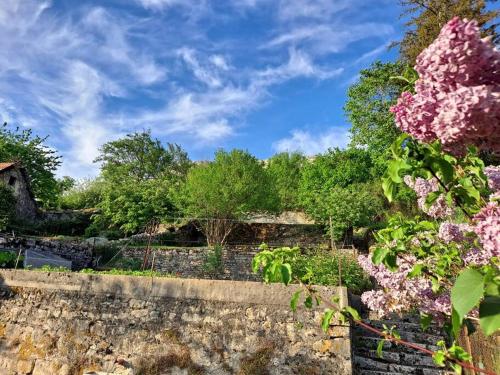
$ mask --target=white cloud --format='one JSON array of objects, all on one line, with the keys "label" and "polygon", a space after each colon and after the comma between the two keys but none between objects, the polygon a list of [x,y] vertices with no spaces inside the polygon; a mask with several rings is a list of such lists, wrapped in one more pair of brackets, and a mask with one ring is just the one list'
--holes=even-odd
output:
[{"label": "white cloud", "polygon": [[364,23],[347,25],[345,24],[332,24],[321,24],[313,26],[307,25],[298,26],[292,29],[275,37],[263,45],[262,48],[272,48],[286,45],[299,46],[310,51],[315,54],[322,54],[337,53],[343,50],[351,43],[370,37],[386,37],[393,34],[394,30],[391,25],[380,23]]},{"label": "white cloud", "polygon": [[390,43],[384,43],[378,47],[361,55],[358,59],[355,60],[354,64],[357,64],[367,60],[369,60],[379,55],[385,51],[387,51],[390,45]]},{"label": "white cloud", "polygon": [[308,131],[296,129],[291,132],[291,136],[277,141],[273,144],[273,148],[278,152],[289,152],[298,151],[310,156],[325,152],[327,149],[336,147],[345,148],[349,141],[349,133],[347,129],[333,127],[322,133],[312,133]]},{"label": "white cloud", "polygon": [[343,69],[342,68],[332,69],[325,69],[315,65],[307,54],[292,48],[289,51],[289,60],[286,64],[276,67],[266,69],[255,74],[262,80],[266,81],[266,84],[272,84],[284,81],[298,77],[306,77],[320,79],[320,80],[332,78],[342,73]]},{"label": "white cloud", "polygon": [[349,7],[353,0],[334,0],[336,1],[328,0],[281,0],[279,3],[279,18],[286,20],[292,20],[301,18],[327,19],[335,13]]},{"label": "white cloud", "polygon": [[[201,65],[195,55],[195,51],[190,48],[184,47],[179,50],[178,53],[185,62],[190,68],[197,79],[202,82],[211,87],[220,87],[222,84],[221,80],[218,75],[217,71],[211,67]],[[224,63],[226,61],[215,58],[220,63]],[[212,65],[216,68],[219,67],[213,63]]]}]

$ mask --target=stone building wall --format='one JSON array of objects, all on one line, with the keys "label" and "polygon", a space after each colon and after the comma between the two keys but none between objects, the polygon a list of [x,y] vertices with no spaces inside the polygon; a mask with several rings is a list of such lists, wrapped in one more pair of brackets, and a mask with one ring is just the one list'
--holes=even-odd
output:
[{"label": "stone building wall", "polygon": [[26,175],[19,167],[13,167],[0,172],[0,182],[12,188],[16,202],[15,211],[16,209],[16,218],[29,221],[35,220],[37,216],[37,206],[30,192]]},{"label": "stone building wall", "polygon": [[[117,374],[237,374],[241,375],[260,374],[352,374],[351,357],[350,326],[332,325],[328,333],[324,334],[319,325],[321,310],[299,310],[295,313],[290,311],[289,300],[294,288],[250,282],[150,278],[22,271],[0,271],[0,374],[69,375],[102,371]],[[346,289],[319,288],[324,295],[340,294],[340,305],[347,303]]]},{"label": "stone building wall", "polygon": [[92,266],[93,261],[92,246],[81,242],[65,241],[54,241],[35,238],[17,237],[13,237],[4,235],[0,237],[0,250],[13,250],[17,251],[20,249],[27,250],[32,250],[44,253],[51,253],[72,261],[72,267],[74,270],[78,270]]}]

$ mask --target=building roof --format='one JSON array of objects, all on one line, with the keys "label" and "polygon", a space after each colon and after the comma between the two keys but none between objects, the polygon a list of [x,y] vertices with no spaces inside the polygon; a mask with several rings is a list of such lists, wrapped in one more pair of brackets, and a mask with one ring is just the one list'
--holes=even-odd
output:
[{"label": "building roof", "polygon": [[7,170],[15,166],[17,164],[13,162],[1,162],[0,165],[0,172],[6,171]]}]

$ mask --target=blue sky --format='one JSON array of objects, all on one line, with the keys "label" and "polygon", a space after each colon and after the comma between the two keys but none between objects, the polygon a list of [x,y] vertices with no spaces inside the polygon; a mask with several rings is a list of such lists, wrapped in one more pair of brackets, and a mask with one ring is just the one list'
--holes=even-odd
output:
[{"label": "blue sky", "polygon": [[356,80],[357,73],[376,59],[389,60],[395,57],[397,50],[387,50],[387,45],[401,37],[400,10],[395,0],[133,0],[79,1],[4,0],[0,8],[0,114],[4,121],[33,128],[39,135],[50,135],[48,143],[62,154],[64,162],[58,174],[82,177],[96,174],[97,166],[92,163],[101,144],[131,132],[147,129],[163,141],[180,143],[194,160],[210,159],[217,148],[244,148],[263,159],[279,151],[298,150],[311,155],[332,147],[344,147],[348,141],[348,124],[342,111],[347,87]]}]

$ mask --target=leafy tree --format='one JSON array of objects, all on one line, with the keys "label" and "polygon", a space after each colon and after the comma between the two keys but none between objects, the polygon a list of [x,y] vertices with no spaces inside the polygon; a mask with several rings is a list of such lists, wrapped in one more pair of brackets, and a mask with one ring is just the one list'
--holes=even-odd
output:
[{"label": "leafy tree", "polygon": [[370,68],[361,70],[359,80],[348,89],[348,98],[344,108],[347,117],[351,125],[350,131],[351,135],[351,147],[363,147],[371,153],[380,175],[385,169],[385,163],[387,159],[389,147],[400,133],[399,129],[395,126],[393,114],[389,111],[390,106],[396,103],[398,97],[404,89],[405,82],[391,77],[401,76],[405,69],[405,65],[399,62],[394,63],[390,62],[384,63],[377,61]]},{"label": "leafy tree", "polygon": [[30,178],[31,186],[35,196],[44,207],[49,207],[57,204],[59,189],[54,173],[60,164],[60,157],[51,149],[45,143],[47,138],[44,138],[34,135],[31,129],[20,130],[19,128],[11,129],[5,122],[0,128],[0,161],[19,161],[27,171]]},{"label": "leafy tree", "polygon": [[302,170],[307,160],[305,156],[299,153],[293,153],[284,152],[275,155],[268,160],[267,170],[273,180],[273,183],[276,187],[280,201],[280,211],[299,209],[300,205],[298,195],[299,186]]},{"label": "leafy tree", "polygon": [[486,5],[487,1],[483,0],[399,0],[404,9],[402,17],[411,17],[406,24],[408,29],[399,45],[402,59],[413,66],[418,55],[435,40],[443,26],[451,19],[455,16],[462,18],[473,19],[477,21],[479,25],[483,30],[483,36],[492,36],[495,43],[499,42],[499,36],[496,32],[496,24],[490,23],[496,19],[500,13],[496,10],[487,10]]},{"label": "leafy tree", "polygon": [[13,218],[15,206],[15,198],[12,193],[11,189],[2,183],[0,183],[0,230],[5,230],[8,226]]},{"label": "leafy tree", "polygon": [[186,153],[180,146],[168,143],[166,148],[148,132],[129,134],[124,138],[110,142],[102,146],[100,155],[95,161],[102,163],[102,180],[99,184],[101,190],[100,201],[97,206],[100,210],[99,214],[95,215],[95,224],[101,227],[118,228],[126,233],[131,233],[139,230],[151,220],[155,218],[161,219],[174,211],[171,195],[172,190],[178,188],[185,178],[186,173],[191,164]]},{"label": "leafy tree", "polygon": [[103,187],[103,183],[101,179],[85,179],[80,181],[75,181],[75,184],[71,188],[64,191],[61,196],[59,205],[63,209],[72,209],[76,210],[81,209],[96,208],[101,200],[102,191]]},{"label": "leafy tree", "polygon": [[179,197],[179,202],[183,207],[186,214],[200,218],[200,226],[207,238],[209,245],[223,244],[234,227],[234,220],[242,219],[249,213],[259,211],[276,211],[278,204],[278,196],[271,179],[269,175],[258,160],[246,151],[238,150],[227,152],[221,150],[216,152],[214,161],[206,164],[197,165],[188,172],[186,183]]},{"label": "leafy tree", "polygon": [[333,187],[325,198],[326,204],[326,211],[322,214],[331,218],[329,229],[334,238],[341,239],[343,235],[346,244],[352,244],[353,228],[358,227],[370,226],[376,221],[377,215],[380,215],[383,210],[383,203],[381,195],[376,190],[373,185],[365,184],[353,184],[346,187]]},{"label": "leafy tree", "polygon": [[[337,227],[334,233],[338,238],[339,231],[346,230],[358,225],[363,225],[362,212],[355,211],[359,200],[363,203],[370,195],[358,189],[358,185],[373,180],[371,173],[373,165],[368,151],[360,149],[352,149],[344,150],[334,149],[316,157],[313,162],[305,166],[303,171],[299,189],[299,194],[304,210],[318,222],[329,226],[330,217]],[[337,200],[349,199],[349,203],[354,205],[352,214]],[[357,219],[352,215],[360,215]],[[355,199],[357,194],[360,199]]]}]

